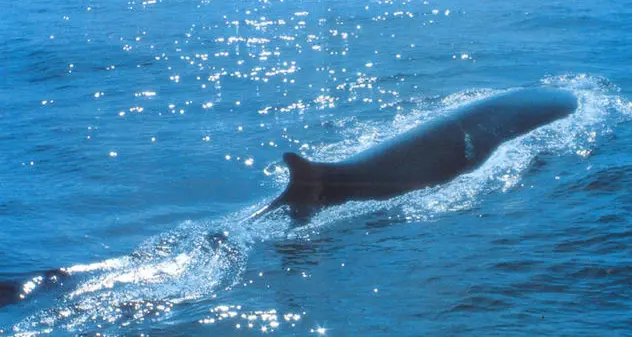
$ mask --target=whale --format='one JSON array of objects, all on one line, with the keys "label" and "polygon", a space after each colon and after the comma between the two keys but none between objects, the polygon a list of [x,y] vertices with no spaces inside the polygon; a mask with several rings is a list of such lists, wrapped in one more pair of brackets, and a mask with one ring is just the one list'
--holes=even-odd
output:
[{"label": "whale", "polygon": [[289,206],[289,215],[296,220],[305,220],[325,207],[352,201],[373,200],[385,200],[415,190],[441,185],[465,173],[470,172],[481,166],[499,145],[547,124],[566,117],[573,113],[578,107],[578,98],[569,90],[537,87],[509,90],[456,108],[409,130],[339,162],[312,162],[292,152],[283,153],[283,159],[289,170],[290,178],[286,188],[277,198],[244,220],[253,220],[283,206]]},{"label": "whale", "polygon": [[[385,200],[411,191],[444,184],[460,175],[474,170],[484,163],[498,146],[505,142],[572,114],[578,108],[578,99],[572,92],[561,89],[545,88],[512,89],[450,110],[409,130],[339,162],[312,162],[292,152],[283,153],[283,160],[289,169],[290,179],[285,189],[277,198],[242,221],[257,219],[272,211],[287,206],[290,216],[300,224],[325,207],[342,204],[348,201]],[[72,286],[72,269],[59,268],[30,274],[20,279],[0,279],[0,308],[18,303],[48,289]],[[224,232],[207,236],[213,249],[222,249],[223,242],[229,239]],[[33,290],[25,286],[29,281],[37,278],[37,287]]]}]

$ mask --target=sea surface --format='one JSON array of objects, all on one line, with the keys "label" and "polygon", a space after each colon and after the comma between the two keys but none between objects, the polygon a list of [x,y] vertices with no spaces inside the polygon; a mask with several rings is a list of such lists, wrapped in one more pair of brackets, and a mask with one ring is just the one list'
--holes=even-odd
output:
[{"label": "sea surface", "polygon": [[[356,1],[244,0],[107,0],[6,1],[0,11],[0,282],[4,304],[0,309],[0,336],[607,336],[632,336],[632,3],[618,0],[553,1],[457,0]],[[282,192],[290,177],[281,154],[293,151],[314,161],[338,161],[467,103],[522,87],[550,87],[573,91],[580,105],[576,113],[501,145],[481,167],[445,184],[382,201],[354,202],[328,208],[298,227],[281,209],[255,221],[243,221]]]}]

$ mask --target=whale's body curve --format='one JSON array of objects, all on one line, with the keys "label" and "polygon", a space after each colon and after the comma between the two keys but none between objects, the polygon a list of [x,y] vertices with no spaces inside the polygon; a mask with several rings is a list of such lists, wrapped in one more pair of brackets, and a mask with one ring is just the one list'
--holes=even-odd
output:
[{"label": "whale's body curve", "polygon": [[442,117],[432,120],[339,162],[331,163],[310,162],[293,153],[285,153],[283,158],[290,171],[290,181],[284,192],[268,206],[256,213],[257,216],[283,205],[290,205],[293,217],[303,217],[324,206],[339,204],[352,200],[387,199],[414,190],[447,182],[480,166],[500,144],[569,115],[577,109],[577,98],[569,91],[555,89],[536,88],[515,90],[492,96],[460,107]]}]

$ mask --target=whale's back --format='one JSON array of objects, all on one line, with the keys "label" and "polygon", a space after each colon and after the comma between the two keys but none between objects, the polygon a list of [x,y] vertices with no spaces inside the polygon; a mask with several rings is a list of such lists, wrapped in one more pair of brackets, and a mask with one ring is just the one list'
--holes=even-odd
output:
[{"label": "whale's back", "polygon": [[442,117],[430,121],[338,163],[317,163],[308,161],[293,153],[285,153],[284,160],[290,169],[290,181],[284,193],[270,205],[276,207],[282,204],[289,204],[295,213],[304,213],[311,209],[352,200],[385,199],[413,190],[444,183],[459,175],[477,167],[485,161],[497,146],[506,141],[527,133],[536,128],[567,116],[577,109],[577,99],[572,93],[562,90],[538,88],[510,91],[463,106]]},{"label": "whale's back", "polygon": [[472,168],[479,165],[502,143],[528,133],[537,128],[568,116],[577,109],[577,98],[570,92],[562,90],[541,88],[535,88],[512,91],[473,103],[458,110],[455,115],[460,127],[463,131],[467,144],[466,155],[468,159],[468,167]]},{"label": "whale's back", "polygon": [[469,104],[455,112],[456,117],[464,128],[481,127],[497,134],[505,138],[514,136],[528,132],[536,128],[567,116],[577,109],[577,99],[570,91],[542,88],[534,88],[511,91]]}]

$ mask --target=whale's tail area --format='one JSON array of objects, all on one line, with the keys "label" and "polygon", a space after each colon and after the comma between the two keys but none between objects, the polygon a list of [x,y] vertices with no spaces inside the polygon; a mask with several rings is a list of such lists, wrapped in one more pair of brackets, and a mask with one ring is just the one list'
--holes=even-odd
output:
[{"label": "whale's tail area", "polygon": [[51,289],[63,286],[72,274],[63,268],[59,269],[52,269],[44,271],[33,272],[18,278],[0,280],[0,308],[17,303],[28,297],[32,297],[33,295],[46,289]]},{"label": "whale's tail area", "polygon": [[11,282],[5,281],[0,283],[0,308],[18,302],[20,299],[19,294],[20,296],[20,284],[16,282]]},{"label": "whale's tail area", "polygon": [[294,153],[287,152],[283,154],[283,159],[290,172],[290,181],[283,193],[268,205],[260,209],[244,220],[253,220],[258,218],[285,205],[290,206],[290,216],[295,219],[304,219],[308,217],[312,214],[316,207],[322,203],[321,197],[323,189],[323,176],[325,164],[311,162]]}]

